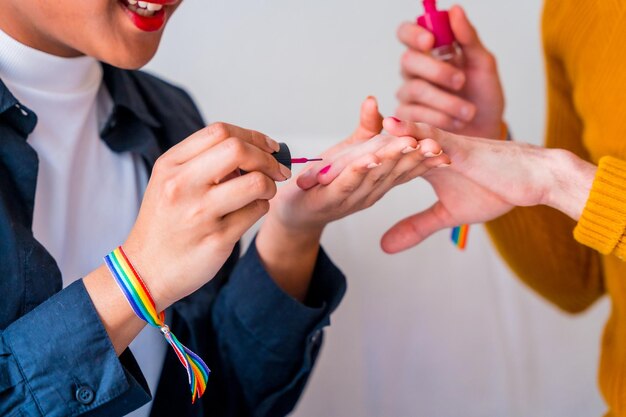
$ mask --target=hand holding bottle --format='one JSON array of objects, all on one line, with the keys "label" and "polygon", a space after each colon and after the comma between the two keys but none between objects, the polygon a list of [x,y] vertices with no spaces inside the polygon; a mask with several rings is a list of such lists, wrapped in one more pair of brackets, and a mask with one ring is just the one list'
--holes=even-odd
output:
[{"label": "hand holding bottle", "polygon": [[401,65],[404,82],[397,94],[400,103],[396,111],[398,117],[405,120],[424,122],[460,134],[482,137],[499,138],[502,132],[502,121],[504,109],[504,99],[495,58],[482,44],[475,29],[469,21],[461,7],[455,6],[450,9],[449,16],[453,34],[463,54],[463,61],[449,62],[440,59],[446,57],[446,48],[436,44],[435,36],[428,30],[415,23],[403,23],[398,30],[398,37],[408,48],[402,58]]}]

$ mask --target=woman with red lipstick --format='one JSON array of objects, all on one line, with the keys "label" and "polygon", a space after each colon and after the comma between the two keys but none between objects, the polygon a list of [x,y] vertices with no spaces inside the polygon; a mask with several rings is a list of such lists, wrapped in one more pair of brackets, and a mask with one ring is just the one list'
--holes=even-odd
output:
[{"label": "woman with red lipstick", "polygon": [[[308,175],[277,190],[274,182],[287,180],[292,174],[272,157],[279,144],[261,133],[222,123],[206,126],[189,96],[182,90],[137,70],[152,58],[158,47],[164,27],[180,2],[174,1],[94,0],[87,2],[37,0],[29,3],[8,0],[0,16],[0,295],[0,416],[54,416],[77,415],[108,416],[281,416],[291,411],[307,381],[321,345],[321,332],[345,291],[345,279],[318,245],[325,224],[372,205],[390,188],[449,161],[435,141],[378,135],[383,125],[374,99],[364,102],[360,126],[351,137],[327,152],[321,180],[331,175],[336,180],[328,186],[315,186]],[[203,396],[191,404],[187,374],[159,331],[146,326],[131,307],[133,292],[119,285],[101,259],[120,244],[130,265],[125,269],[141,276],[158,312],[167,311],[166,325],[184,345],[204,359],[212,371]],[[243,233],[269,211],[256,240],[240,259],[238,241]]]}]

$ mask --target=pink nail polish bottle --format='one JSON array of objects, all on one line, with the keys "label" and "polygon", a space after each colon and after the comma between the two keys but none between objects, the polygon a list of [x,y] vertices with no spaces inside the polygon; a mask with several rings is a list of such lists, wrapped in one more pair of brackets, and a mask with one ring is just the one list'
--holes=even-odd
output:
[{"label": "pink nail polish bottle", "polygon": [[423,0],[423,4],[425,13],[417,19],[418,25],[430,31],[435,37],[435,45],[430,54],[437,59],[448,62],[458,67],[462,66],[463,61],[462,52],[456,40],[450,24],[449,15],[447,11],[442,11],[437,9],[436,0]]}]

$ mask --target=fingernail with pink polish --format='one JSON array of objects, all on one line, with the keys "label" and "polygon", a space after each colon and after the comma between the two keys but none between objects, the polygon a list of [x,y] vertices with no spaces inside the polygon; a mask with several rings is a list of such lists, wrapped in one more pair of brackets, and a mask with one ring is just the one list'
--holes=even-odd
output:
[{"label": "fingernail with pink polish", "polygon": [[389,117],[397,123],[401,123],[401,120],[399,118],[395,117]]},{"label": "fingernail with pink polish", "polygon": [[323,175],[328,173],[330,171],[331,167],[331,165],[327,165],[327,166],[321,169],[319,173]]}]

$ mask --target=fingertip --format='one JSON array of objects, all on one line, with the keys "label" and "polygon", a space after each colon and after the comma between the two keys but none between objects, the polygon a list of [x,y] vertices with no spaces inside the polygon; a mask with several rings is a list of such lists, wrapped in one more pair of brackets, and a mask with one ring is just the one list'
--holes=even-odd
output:
[{"label": "fingertip", "polygon": [[386,254],[393,255],[398,253],[405,249],[407,249],[398,245],[398,243],[395,237],[394,229],[392,228],[385,233],[381,239],[380,244],[381,248]]},{"label": "fingertip", "polygon": [[383,116],[380,114],[378,102],[377,98],[374,96],[368,96],[364,101],[361,107],[360,118],[360,128],[364,129],[369,132],[372,133],[380,132],[382,129],[382,124]]},{"label": "fingertip", "polygon": [[391,255],[395,254],[396,252],[393,251],[391,247],[389,247],[386,241],[385,236],[381,237],[380,246],[384,253]]},{"label": "fingertip", "polygon": [[420,26],[415,22],[404,22],[398,27],[397,36],[400,41],[410,48],[423,52],[428,52],[434,47],[435,41],[434,35],[426,29]]},{"label": "fingertip", "polygon": [[366,107],[369,108],[372,106],[376,106],[377,109],[378,105],[378,101],[376,97],[372,95],[368,95],[370,96],[367,96],[363,103],[362,107]]},{"label": "fingertip", "polygon": [[458,20],[466,22],[467,24],[471,24],[470,23],[464,8],[460,5],[456,4],[454,5],[448,9],[449,16],[452,21],[456,21]]},{"label": "fingertip", "polygon": [[457,40],[462,46],[465,45],[479,44],[480,43],[476,29],[470,21],[464,8],[458,5],[454,5],[449,11],[450,19],[453,31]]},{"label": "fingertip", "polygon": [[384,118],[383,123],[383,127],[388,131],[390,131],[396,129],[403,124],[402,120],[394,116],[390,116],[392,117],[388,117]]},{"label": "fingertip", "polygon": [[304,191],[308,190],[314,186],[315,186],[316,182],[315,178],[311,176],[299,176],[296,180],[296,185],[301,189]]},{"label": "fingertip", "polygon": [[449,14],[454,14],[452,15],[460,14],[465,15],[465,13],[464,9],[461,5],[457,4],[453,4],[448,10]]}]

